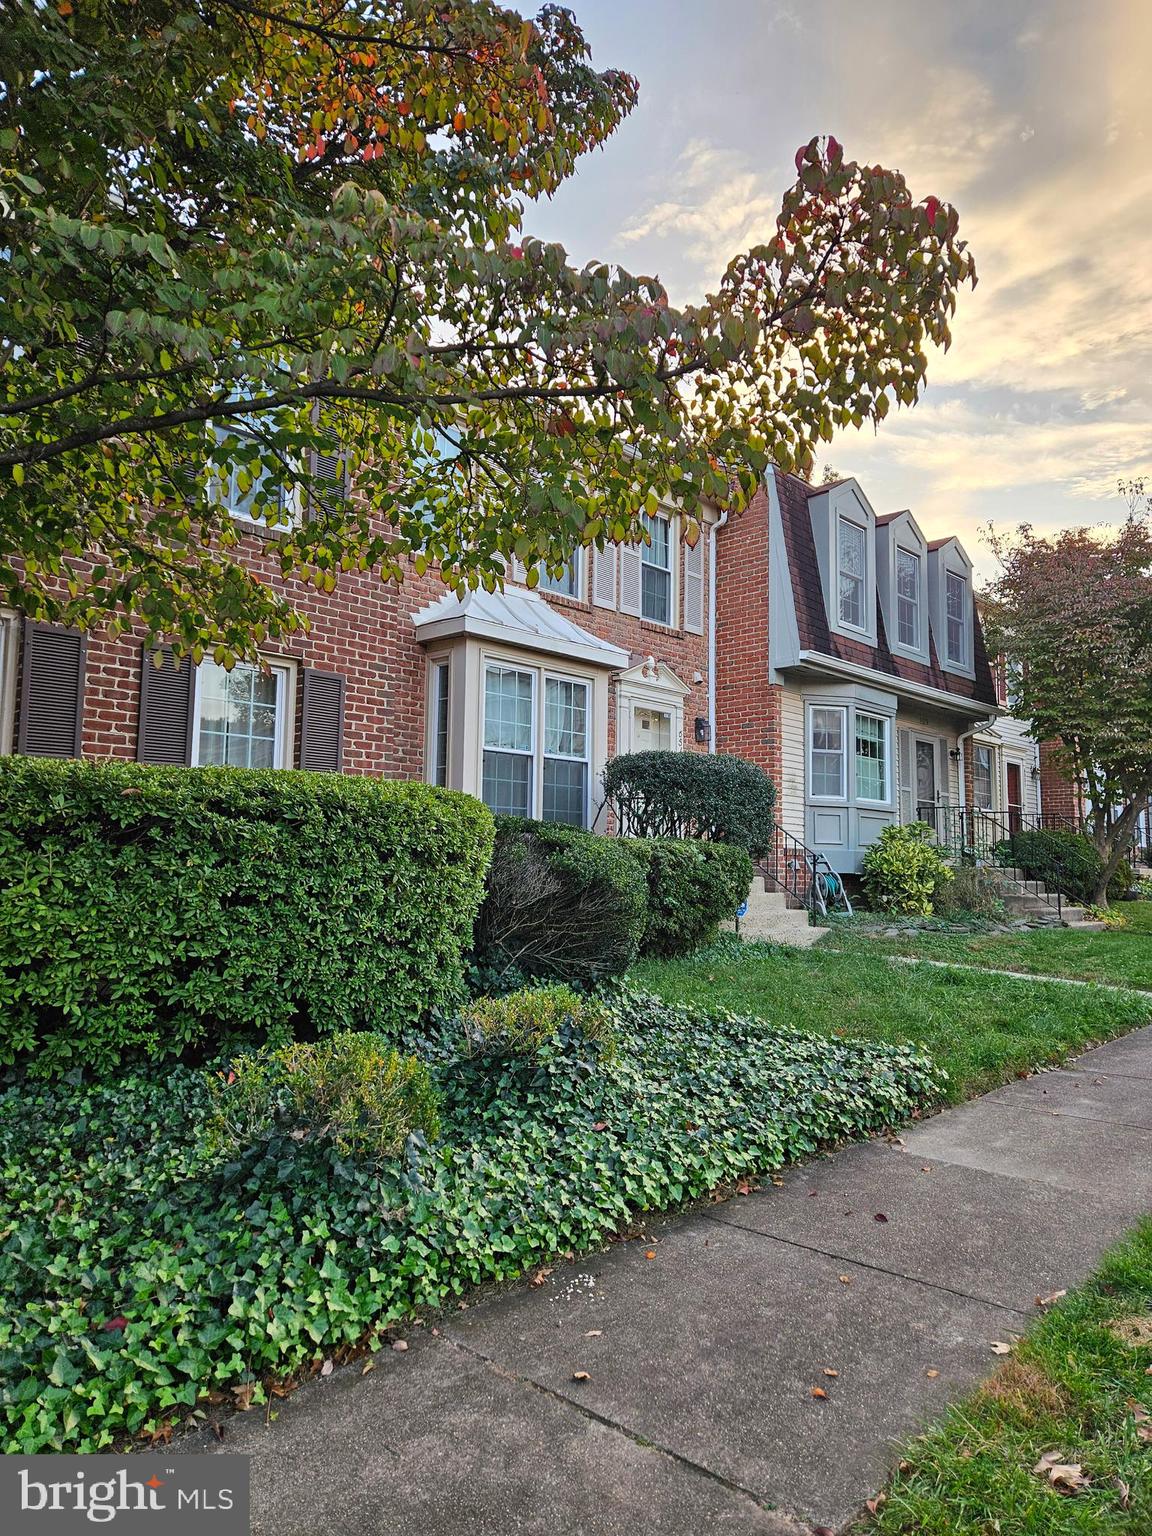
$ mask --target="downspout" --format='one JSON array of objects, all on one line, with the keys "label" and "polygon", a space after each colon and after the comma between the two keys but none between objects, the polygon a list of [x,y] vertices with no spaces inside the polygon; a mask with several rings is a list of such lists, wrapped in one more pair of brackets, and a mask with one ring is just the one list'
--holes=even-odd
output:
[{"label": "downspout", "polygon": [[957,747],[959,752],[958,765],[958,773],[959,803],[961,811],[966,809],[966,781],[964,743],[973,737],[977,732],[994,725],[997,717],[993,716],[981,721],[977,721],[965,731],[959,734],[957,738]]},{"label": "downspout", "polygon": [[718,531],[728,522],[729,513],[726,509],[709,528],[709,587],[707,652],[708,686],[707,704],[708,712],[708,753],[716,753],[717,697],[716,674],[717,641],[716,630],[717,608],[717,579],[716,560]]}]

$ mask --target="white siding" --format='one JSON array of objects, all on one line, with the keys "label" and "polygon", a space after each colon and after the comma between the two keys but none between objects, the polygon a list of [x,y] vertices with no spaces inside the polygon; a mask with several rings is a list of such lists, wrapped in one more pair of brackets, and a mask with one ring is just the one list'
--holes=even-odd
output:
[{"label": "white siding", "polygon": [[[938,759],[943,756],[943,765],[938,761],[939,790],[943,792],[949,804],[959,805],[959,763],[949,755],[957,744],[957,726],[936,715],[911,709],[901,702],[898,711],[896,724],[898,740],[910,740],[899,735],[905,730],[923,737],[946,741],[947,752],[942,748],[938,749]],[[900,782],[907,776],[901,763]]]},{"label": "white siding", "polygon": [[778,818],[785,831],[803,842],[805,834],[805,711],[803,698],[800,691],[786,685],[782,690],[780,716],[781,738],[782,782],[778,787]]}]

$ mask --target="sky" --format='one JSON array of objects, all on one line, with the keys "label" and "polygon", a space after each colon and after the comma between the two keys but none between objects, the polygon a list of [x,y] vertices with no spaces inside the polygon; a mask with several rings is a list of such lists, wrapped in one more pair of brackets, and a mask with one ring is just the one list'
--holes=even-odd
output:
[{"label": "sky", "polygon": [[1152,472],[1148,427],[1152,405],[1152,264],[1147,214],[1152,205],[1152,133],[1146,70],[1152,55],[1152,0],[633,0],[568,0],[592,45],[595,65],[623,68],[640,77],[639,107],[554,199],[527,210],[527,231],[563,243],[576,261],[607,260],[662,279],[674,303],[695,302],[714,289],[730,257],[770,235],[797,147],[819,133],[835,134],[849,158],[899,169],[917,201],[931,193],[955,205],[978,265],[979,286],[961,292],[950,351],[930,353],[927,390],[915,409],[893,412],[881,426],[839,436],[816,460],[857,477],[878,513],[910,507],[929,538],[958,533],[984,576],[994,569],[985,530],[1029,522],[1044,532],[1075,524],[1116,522],[1127,511],[1117,481]]}]

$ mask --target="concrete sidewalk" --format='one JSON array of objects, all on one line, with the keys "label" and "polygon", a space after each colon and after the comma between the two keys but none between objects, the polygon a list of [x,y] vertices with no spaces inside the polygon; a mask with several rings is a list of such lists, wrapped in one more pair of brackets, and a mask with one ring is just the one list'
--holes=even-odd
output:
[{"label": "concrete sidewalk", "polygon": [[180,1448],[248,1452],[253,1458],[254,1531],[284,1536],[496,1536],[505,1533],[760,1533],[769,1536],[844,1525],[886,1478],[894,1441],[920,1430],[997,1364],[991,1345],[1021,1332],[1036,1315],[1036,1297],[1077,1284],[1111,1242],[1152,1206],[1152,1027],[1088,1053],[1066,1069],[1016,1083],[926,1122],[895,1147],[866,1143],[785,1172],[782,1185],[649,1228],[651,1237],[557,1269],[544,1287],[513,1291],[459,1313],[437,1335],[413,1328],[407,1354],[384,1350],[367,1377],[358,1363],[303,1388],[267,1424],[261,1411],[226,1421],[222,1443],[207,1436]]}]

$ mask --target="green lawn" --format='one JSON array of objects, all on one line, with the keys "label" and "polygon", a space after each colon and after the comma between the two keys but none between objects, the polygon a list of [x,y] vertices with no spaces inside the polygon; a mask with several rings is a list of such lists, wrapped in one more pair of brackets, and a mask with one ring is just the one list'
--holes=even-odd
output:
[{"label": "green lawn", "polygon": [[[1126,1343],[1107,1326],[1137,1320],[1152,1325],[1152,1221],[1148,1221],[1107,1257],[1093,1278],[1043,1316],[988,1381],[951,1409],[934,1429],[907,1445],[878,1517],[860,1524],[875,1536],[1116,1536],[1146,1536],[1152,1529],[1152,1443],[1141,1436],[1152,1424],[1152,1335],[1134,1330]],[[1055,1452],[1060,1464],[1078,1468],[1086,1484],[1060,1490],[1036,1467]]]},{"label": "green lawn", "polygon": [[1127,921],[1124,927],[1097,933],[1084,933],[1069,929],[1035,930],[1013,934],[999,933],[968,934],[912,933],[891,940],[855,930],[849,923],[836,930],[823,943],[857,954],[899,954],[1000,968],[1036,975],[1052,975],[1117,984],[1152,990],[1152,900],[1117,904]]},{"label": "green lawn", "polygon": [[[822,946],[803,951],[750,943],[737,951],[729,942],[686,959],[642,962],[629,974],[634,982],[671,1000],[725,1008],[818,1032],[894,1042],[916,1042],[950,1073],[949,1098],[954,1101],[977,1094],[1039,1065],[1056,1062],[1082,1047],[1152,1022],[1152,999],[972,972],[892,965],[868,945],[854,943],[849,953],[826,949]],[[1093,936],[1069,935],[1083,943],[1093,943]],[[1152,949],[1147,938],[1126,941]]]}]

